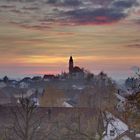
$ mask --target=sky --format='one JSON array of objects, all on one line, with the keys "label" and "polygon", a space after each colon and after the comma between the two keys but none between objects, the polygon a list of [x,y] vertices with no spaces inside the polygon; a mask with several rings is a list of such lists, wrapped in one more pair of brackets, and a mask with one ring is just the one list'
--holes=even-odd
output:
[{"label": "sky", "polygon": [[73,56],[75,65],[82,67],[94,73],[97,73],[103,71],[113,78],[119,78],[117,79],[125,78],[133,75],[133,68],[140,66],[140,0],[0,0],[0,77],[7,75],[10,77],[19,77],[35,75],[53,74],[57,74],[68,70],[68,60],[70,55]]}]

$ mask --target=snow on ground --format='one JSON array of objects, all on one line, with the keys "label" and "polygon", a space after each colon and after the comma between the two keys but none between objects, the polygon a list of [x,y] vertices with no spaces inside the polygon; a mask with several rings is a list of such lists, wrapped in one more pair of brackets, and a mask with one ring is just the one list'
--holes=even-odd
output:
[{"label": "snow on ground", "polygon": [[[108,128],[107,131],[107,135],[102,139],[105,140],[113,140],[118,136],[122,134],[128,130],[128,126],[123,122],[119,119],[112,115],[111,113],[107,112],[107,120],[111,120],[110,121],[107,128]],[[104,124],[106,125],[106,119]]]}]

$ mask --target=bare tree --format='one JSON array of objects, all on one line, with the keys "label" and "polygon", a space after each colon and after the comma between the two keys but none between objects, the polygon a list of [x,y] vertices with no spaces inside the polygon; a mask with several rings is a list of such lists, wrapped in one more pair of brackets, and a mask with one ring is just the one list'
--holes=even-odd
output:
[{"label": "bare tree", "polygon": [[44,132],[45,128],[42,128],[41,124],[43,123],[45,115],[44,113],[37,113],[38,111],[38,109],[35,103],[29,99],[25,98],[21,98],[23,99],[20,99],[20,105],[13,107],[11,111],[12,115],[11,114],[12,118],[11,119],[13,123],[12,124],[9,129],[8,127],[5,136],[6,140],[40,140],[44,140],[47,136],[49,134],[49,130],[48,132]]},{"label": "bare tree", "polygon": [[[97,140],[96,136],[97,132],[98,124],[98,117],[96,116],[96,112],[93,111],[91,114],[90,110],[91,111],[90,109],[83,108],[75,108],[68,116],[67,112],[66,114],[62,114],[62,113],[58,115],[56,119],[57,129],[55,133],[56,135],[56,139],[54,137],[54,140],[60,140],[64,139],[71,140]],[[91,115],[88,115],[89,114]]]},{"label": "bare tree", "polygon": [[139,114],[140,110],[140,70],[138,67],[136,71],[135,69],[135,73],[134,77],[130,78],[129,77],[126,81],[126,83],[129,81],[128,87],[130,87],[132,91],[131,90],[132,94],[131,95],[127,95],[126,98],[127,98],[127,102],[125,106],[124,116],[129,126],[129,128],[139,132],[140,128],[140,112]]},{"label": "bare tree", "polygon": [[78,104],[79,107],[88,107],[93,108],[91,107],[95,108],[95,107],[99,109],[100,110],[105,110],[109,109],[113,110],[116,104],[116,98],[115,93],[116,89],[114,83],[110,80],[112,79],[106,78],[107,79],[100,78],[100,79],[95,82],[97,83],[95,83],[90,87],[85,88],[82,92],[79,97]]}]

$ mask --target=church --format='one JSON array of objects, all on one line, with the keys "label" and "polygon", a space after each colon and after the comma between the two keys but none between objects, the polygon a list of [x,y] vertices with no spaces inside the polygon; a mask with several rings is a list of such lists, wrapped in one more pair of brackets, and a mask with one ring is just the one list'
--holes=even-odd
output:
[{"label": "church", "polygon": [[79,79],[83,77],[84,79],[84,69],[77,66],[74,66],[74,61],[72,56],[70,56],[69,63],[69,75],[74,78]]}]

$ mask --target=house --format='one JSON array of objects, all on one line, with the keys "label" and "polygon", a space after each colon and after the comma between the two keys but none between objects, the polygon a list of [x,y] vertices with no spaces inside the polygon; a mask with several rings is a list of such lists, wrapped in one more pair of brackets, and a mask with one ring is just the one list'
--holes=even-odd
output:
[{"label": "house", "polygon": [[19,88],[23,88],[21,89],[26,88],[26,90],[29,86],[29,84],[25,82],[20,82],[19,84]]},{"label": "house", "polygon": [[7,85],[7,84],[1,81],[0,84],[0,89],[6,87]]},{"label": "house", "polygon": [[21,82],[29,82],[33,80],[29,77],[26,77],[22,79]]},{"label": "house", "polygon": [[135,129],[130,129],[129,125],[127,125],[126,121],[120,117],[120,114],[113,114],[109,112],[106,112],[107,116],[106,114],[106,119],[104,121],[104,125],[108,124],[107,127],[107,136],[106,134],[102,140],[140,140],[140,134],[138,133],[136,133]]},{"label": "house", "polygon": [[16,99],[23,98],[28,98],[35,93],[35,89],[24,89],[20,90],[22,89],[16,89],[19,91],[13,95]]},{"label": "house", "polygon": [[47,74],[46,75],[45,74],[43,78],[46,82],[47,80],[51,80],[55,79],[55,75]]},{"label": "house", "polygon": [[[128,125],[123,122],[123,121],[116,117],[112,114],[110,112],[106,112],[106,118],[104,121],[105,128],[107,124],[107,135],[104,136],[103,140],[134,140],[132,139],[128,136],[129,132],[129,128]],[[127,137],[129,139],[123,139]]]},{"label": "house", "polygon": [[14,90],[13,92],[10,87],[4,87],[6,88],[1,88],[0,91],[0,105],[13,104],[17,103],[16,102],[15,98],[14,98],[13,94]]},{"label": "house", "polygon": [[35,76],[31,79],[34,81],[41,81],[42,79],[42,77],[40,76]]}]

